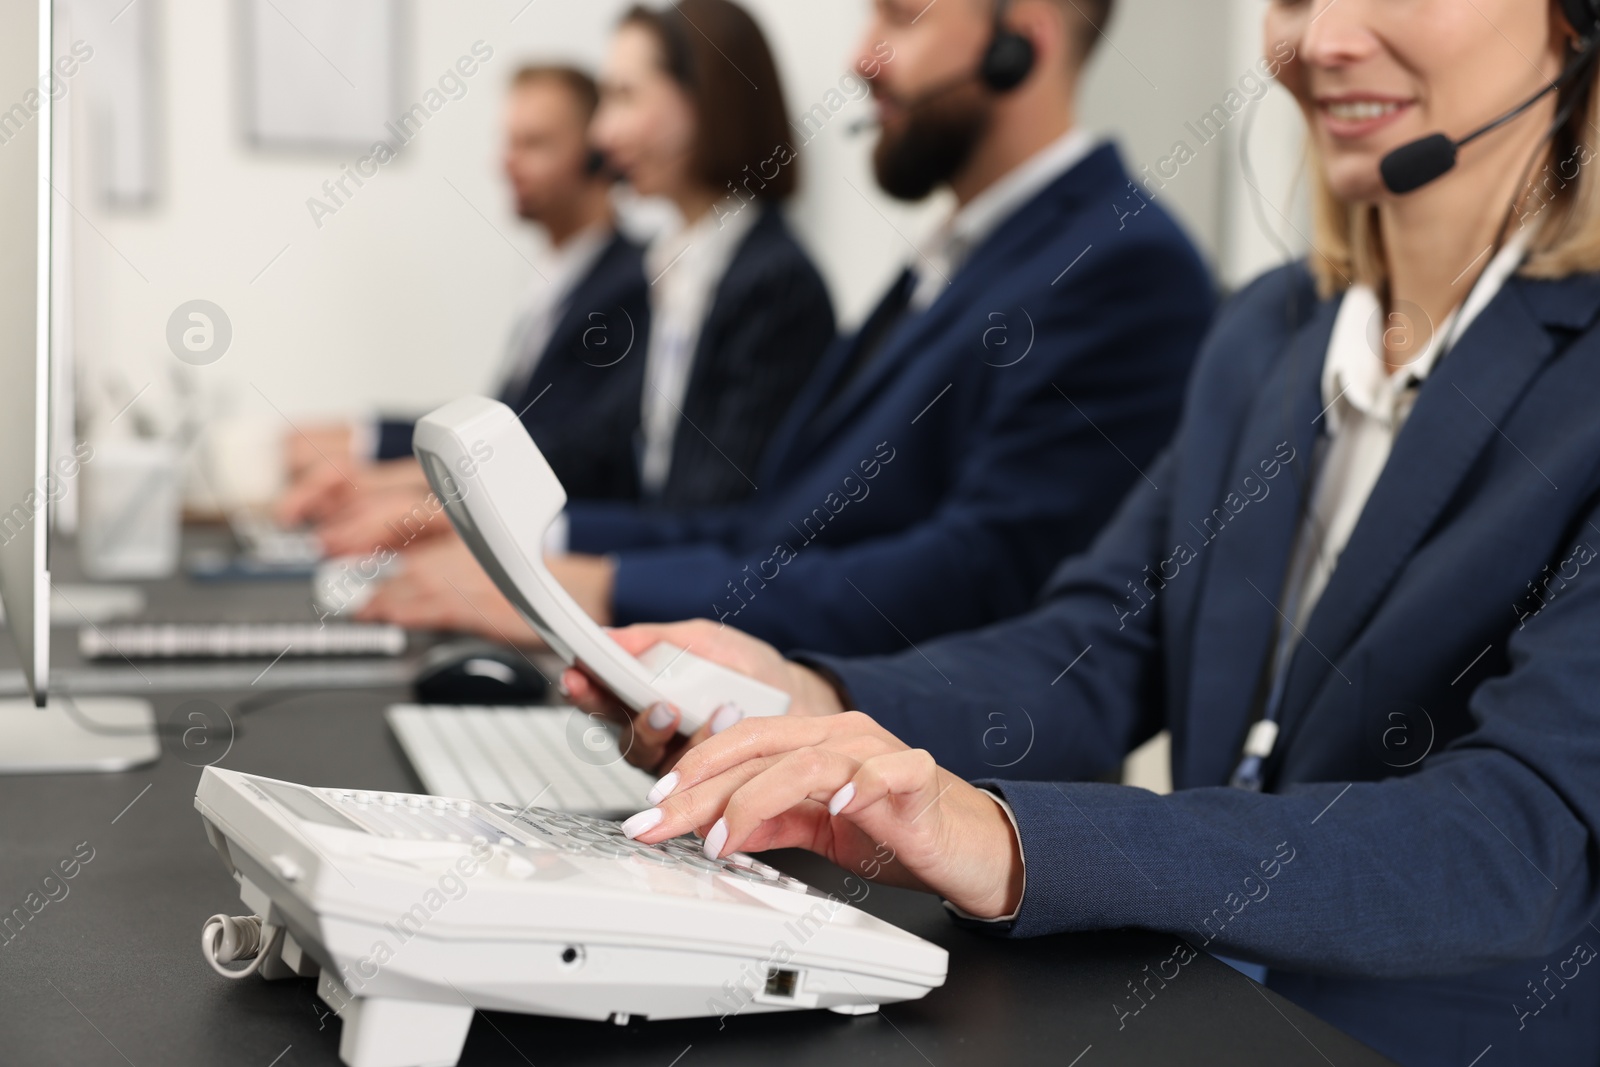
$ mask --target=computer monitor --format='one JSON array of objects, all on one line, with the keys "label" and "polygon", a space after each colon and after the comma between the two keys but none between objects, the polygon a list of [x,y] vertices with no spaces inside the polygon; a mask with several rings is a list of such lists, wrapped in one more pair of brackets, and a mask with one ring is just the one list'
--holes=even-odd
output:
[{"label": "computer monitor", "polygon": [[50,699],[50,506],[61,476],[50,465],[51,213],[53,208],[51,67],[53,56],[52,0],[0,0],[0,101],[17,103],[0,116],[0,304],[0,598],[32,699],[0,703],[0,773],[122,769],[155,759],[159,754],[149,705],[143,701]]},{"label": "computer monitor", "polygon": [[[49,627],[46,502],[37,488],[48,476],[47,420],[49,349],[49,155],[47,151],[50,99],[35,84],[49,22],[38,0],[3,0],[6,14],[0,20],[15,31],[0,35],[0,100],[18,100],[22,106],[0,118],[0,133],[10,133],[0,157],[0,231],[9,236],[0,245],[0,510],[0,592],[7,609],[8,626],[21,657],[23,671],[37,702],[43,703],[48,689]],[[23,117],[37,99],[39,112]]]}]

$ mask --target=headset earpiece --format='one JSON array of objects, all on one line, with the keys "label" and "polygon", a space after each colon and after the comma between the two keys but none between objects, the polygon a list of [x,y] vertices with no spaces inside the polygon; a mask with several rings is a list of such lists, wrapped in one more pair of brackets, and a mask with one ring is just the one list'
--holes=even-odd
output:
[{"label": "headset earpiece", "polygon": [[980,70],[980,78],[987,87],[998,93],[1010,92],[1022,84],[1032,72],[1035,62],[1035,51],[1031,40],[1020,34],[1007,30],[1002,30],[996,34],[984,56]]},{"label": "headset earpiece", "polygon": [[1586,41],[1592,41],[1600,31],[1600,0],[1561,0],[1561,9],[1574,30]]},{"label": "headset earpiece", "polygon": [[[1007,93],[1021,85],[1033,71],[1036,60],[1035,49],[1031,39],[1004,26],[1004,16],[1007,5],[1003,0],[996,8],[994,32],[979,69],[979,78],[992,92]],[[1600,0],[1582,0],[1580,2],[1600,4]],[[1566,0],[1571,4],[1580,0]]]}]

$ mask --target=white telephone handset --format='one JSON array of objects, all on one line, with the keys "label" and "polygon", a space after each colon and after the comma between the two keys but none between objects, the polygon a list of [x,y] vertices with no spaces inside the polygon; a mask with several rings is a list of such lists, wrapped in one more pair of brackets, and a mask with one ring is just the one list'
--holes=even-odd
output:
[{"label": "white telephone handset", "polygon": [[781,715],[789,709],[788,694],[666,643],[656,644],[637,659],[618,646],[577,604],[544,565],[543,548],[546,532],[567,505],[565,490],[516,415],[506,405],[490,399],[469,396],[446,405],[417,422],[413,448],[432,487],[460,535],[504,595],[564,661],[593,673],[628,707],[639,712],[664,699],[680,709],[680,733],[693,734],[722,704],[735,704],[748,716]]}]

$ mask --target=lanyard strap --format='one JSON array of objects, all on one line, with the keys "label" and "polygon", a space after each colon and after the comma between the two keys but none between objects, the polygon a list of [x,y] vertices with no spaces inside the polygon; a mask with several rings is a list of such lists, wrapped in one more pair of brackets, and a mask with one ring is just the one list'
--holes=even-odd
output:
[{"label": "lanyard strap", "polygon": [[1277,638],[1270,666],[1272,672],[1271,683],[1261,716],[1251,727],[1246,736],[1240,759],[1230,780],[1230,786],[1259,792],[1262,787],[1264,762],[1273,752],[1280,733],[1279,719],[1289,673],[1288,668],[1301,636],[1295,622],[1306,585],[1310,567],[1303,573],[1292,573],[1293,586],[1288,603],[1277,628]]}]

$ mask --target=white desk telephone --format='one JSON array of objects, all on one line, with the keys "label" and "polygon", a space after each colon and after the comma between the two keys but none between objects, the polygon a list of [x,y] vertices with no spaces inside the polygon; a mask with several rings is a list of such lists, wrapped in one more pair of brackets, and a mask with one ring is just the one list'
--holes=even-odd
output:
[{"label": "white desk telephone", "polygon": [[[498,1010],[617,1022],[821,1008],[853,1014],[921,996],[944,982],[946,952],[740,853],[710,861],[688,837],[650,847],[624,838],[616,822],[552,810],[460,799],[302,786],[207,766],[195,796],[210,841],[234,877],[251,916],[215,915],[204,927],[201,947],[213,967],[230,978],[318,976],[318,994],[342,1019],[340,1056],[349,1067],[454,1067],[476,1009]],[[512,411],[497,402],[471,397],[445,406],[417,423],[414,449],[451,520],[498,587],[568,664],[582,664],[636,711],[665,698],[682,711],[681,731],[694,732],[721,704],[736,703],[748,715],[783,714],[788,695],[666,644],[631,657],[590,620],[546,569],[541,551],[546,531],[566,505],[565,491]]]},{"label": "white desk telephone", "polygon": [[[201,939],[211,965],[229,976],[318,976],[318,994],[342,1019],[340,1056],[349,1067],[450,1067],[457,1063],[475,1010],[499,1010],[618,1022],[820,1008],[853,1014],[924,995],[945,980],[947,952],[803,884],[742,853],[707,861],[695,839],[650,846],[627,840],[612,822],[557,812],[421,796],[307,787],[207,766],[195,799],[211,843],[233,875],[252,917],[210,919]],[[249,966],[229,973],[222,965],[245,959]]]}]

